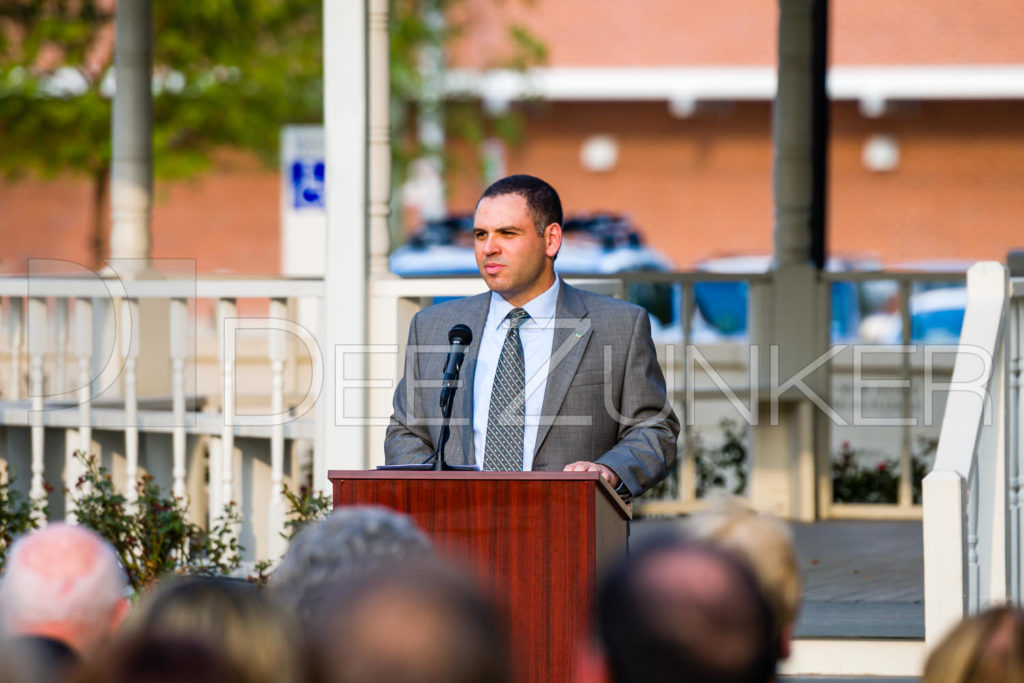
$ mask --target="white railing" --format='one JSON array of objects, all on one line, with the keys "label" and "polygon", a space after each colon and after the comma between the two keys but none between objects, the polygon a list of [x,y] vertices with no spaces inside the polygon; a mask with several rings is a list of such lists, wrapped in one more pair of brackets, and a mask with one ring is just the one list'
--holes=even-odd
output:
[{"label": "white railing", "polygon": [[1019,604],[1021,596],[1021,406],[1022,318],[1024,314],[1024,279],[1009,280],[1005,267],[996,262],[973,265],[968,274],[968,302],[934,467],[924,481],[923,529],[926,643],[933,645],[965,615],[1008,600]]},{"label": "white railing", "polygon": [[[76,448],[100,454],[121,485],[143,471],[152,475],[166,488],[189,499],[194,520],[205,521],[231,499],[241,504],[243,542],[255,558],[272,557],[281,551],[282,485],[296,486],[321,473],[304,474],[301,461],[320,456],[318,411],[306,410],[315,397],[304,397],[321,363],[313,332],[301,329],[296,322],[316,331],[324,283],[319,279],[230,278],[103,280],[98,278],[0,277],[4,342],[0,346],[0,459],[16,466],[19,482],[37,498],[46,496],[44,481],[55,485],[76,481],[78,464],[69,456]],[[749,414],[757,378],[751,377],[747,344],[754,343],[767,309],[760,305],[773,285],[771,275],[684,272],[605,275],[569,281],[619,297],[633,284],[671,285],[676,321],[658,332],[658,350],[669,380],[670,398],[685,427],[680,440],[676,491],[662,500],[644,503],[649,513],[687,513],[700,505],[694,461],[694,409],[718,416],[730,392]],[[898,432],[902,475],[899,505],[830,506],[829,449],[815,451],[812,444],[811,405],[807,401],[791,414],[792,424],[766,439],[755,426],[748,434],[751,498],[771,489],[770,509],[797,510],[803,515],[822,516],[914,516],[920,509],[910,502],[909,429]],[[382,463],[384,431],[411,315],[437,297],[470,295],[485,290],[479,278],[405,279],[389,277],[370,280],[371,327],[367,401],[367,451],[353,460],[371,466]],[[709,343],[692,329],[697,282],[745,282],[749,289],[748,336],[737,341]],[[958,277],[931,273],[880,273],[830,273],[820,280],[824,292],[837,281],[892,280],[898,282],[903,312],[903,342],[909,341],[909,298],[913,282]],[[916,382],[920,369],[905,355],[871,370]],[[785,431],[800,438],[797,459],[763,463],[763,458],[780,458],[777,437]],[[757,488],[761,471],[776,471],[790,467],[801,482],[782,490],[774,480]],[[55,518],[69,513],[73,501],[51,492],[48,500]],[[785,495],[801,496],[801,506],[777,507]],[[832,374],[849,372],[839,357],[829,365]],[[289,332],[313,340],[305,345],[288,343]],[[692,348],[697,348],[709,367],[693,363]],[[903,395],[902,414],[911,410],[907,391]],[[154,372],[162,381],[152,390]],[[715,416],[699,424],[716,425]]]},{"label": "white railing", "polygon": [[[71,487],[80,474],[80,463],[71,456],[77,450],[99,455],[132,505],[136,499],[135,478],[144,470],[175,495],[188,499],[193,520],[202,523],[215,518],[230,500],[238,504],[244,520],[239,531],[249,560],[276,557],[283,551],[284,509],[282,486],[305,484],[298,459],[316,438],[316,426],[303,378],[317,376],[321,360],[314,333],[291,319],[300,303],[323,298],[322,280],[268,278],[131,279],[36,276],[0,278],[0,297],[7,298],[2,310],[7,356],[7,383],[0,406],[0,461],[16,469],[19,481],[26,470],[30,473],[29,495],[36,500],[47,498],[46,483]],[[69,515],[73,507],[72,495],[50,494],[51,518]],[[234,369],[242,363],[261,380],[241,382]],[[196,326],[198,314],[213,313],[212,324]],[[286,445],[292,445],[291,468],[286,472]],[[68,378],[68,357],[73,358],[74,378]],[[296,353],[290,335],[304,343]],[[28,431],[27,445],[18,433]]]},{"label": "white railing", "polygon": [[[825,485],[819,494],[823,501],[822,517],[842,518],[895,519],[899,518],[920,519],[922,506],[913,500],[913,484],[915,428],[923,422],[930,422],[931,416],[925,416],[913,407],[914,390],[931,387],[948,381],[952,369],[949,365],[949,354],[934,354],[921,343],[913,340],[912,297],[916,285],[927,283],[963,284],[965,276],[964,272],[899,270],[901,271],[828,272],[822,273],[823,287],[830,287],[836,283],[851,283],[862,287],[880,283],[891,283],[896,289],[900,336],[886,341],[893,352],[886,363],[876,356],[873,364],[857,367],[856,353],[853,362],[844,354],[838,354],[831,364],[833,380],[841,375],[864,376],[871,373],[893,380],[892,388],[899,391],[899,420],[896,452],[900,476],[897,492],[897,500],[894,504],[834,503],[830,477],[822,478]],[[865,344],[865,340],[851,339],[850,344]],[[826,469],[830,464],[823,460],[818,464]],[[857,434],[857,425],[853,425],[853,433]]]}]

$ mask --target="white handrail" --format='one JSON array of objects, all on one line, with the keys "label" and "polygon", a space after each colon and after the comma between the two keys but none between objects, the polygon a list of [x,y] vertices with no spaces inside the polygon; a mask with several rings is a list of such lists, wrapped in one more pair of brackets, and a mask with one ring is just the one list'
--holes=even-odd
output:
[{"label": "white handrail", "polygon": [[934,466],[923,482],[923,519],[926,643],[933,645],[968,612],[1006,599],[1006,535],[1005,462],[1006,448],[1004,375],[1006,347],[1003,333],[1007,317],[1009,285],[1006,268],[997,262],[978,263],[968,271],[968,300]]}]

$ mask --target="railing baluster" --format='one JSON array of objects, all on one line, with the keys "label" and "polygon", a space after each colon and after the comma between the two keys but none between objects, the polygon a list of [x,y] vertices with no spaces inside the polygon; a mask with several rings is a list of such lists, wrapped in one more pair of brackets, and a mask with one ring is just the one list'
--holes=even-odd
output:
[{"label": "railing baluster", "polygon": [[1007,328],[1007,339],[1009,360],[1007,369],[1009,374],[1007,404],[1008,441],[1007,448],[1007,457],[1009,469],[1009,533],[1010,583],[1011,599],[1016,605],[1021,603],[1021,490],[1022,486],[1020,436],[1021,403],[1022,341],[1021,314],[1021,300],[1011,300]]},{"label": "railing baluster", "polygon": [[125,478],[125,494],[129,511],[134,510],[138,496],[137,486],[139,471],[138,461],[139,453],[137,365],[139,354],[139,312],[138,299],[127,298],[121,300],[121,312],[120,329],[121,351],[124,358],[124,400],[126,425],[124,434],[126,463]]},{"label": "railing baluster", "polygon": [[21,396],[21,352],[24,331],[23,316],[23,299],[19,296],[10,296],[8,304],[8,313],[6,321],[6,327],[8,338],[10,373],[8,391],[8,400],[18,400]]},{"label": "railing baluster", "polygon": [[[900,478],[897,499],[898,506],[907,509],[913,506],[912,483],[912,438],[911,429],[912,407],[912,388],[911,355],[905,352],[900,354],[901,362],[900,380],[905,383],[901,393],[901,409],[902,423],[900,429],[901,440],[900,449]],[[912,338],[912,318],[910,309],[911,281],[903,278],[900,282],[901,338],[901,344],[905,347],[911,346]]]},{"label": "railing baluster", "polygon": [[[287,357],[287,347],[288,335],[282,330],[270,329],[269,352],[272,371],[272,401],[271,412],[275,417],[271,430],[271,493],[269,523],[269,538],[271,559],[277,559],[283,555],[287,545],[281,534],[285,531],[283,484],[284,454],[284,422],[285,418],[284,387],[284,370]],[[271,299],[270,304],[270,318],[284,321],[287,317],[287,302],[283,299]]]},{"label": "railing baluster", "polygon": [[234,335],[228,336],[228,321],[236,317],[237,313],[236,299],[231,298],[223,298],[218,301],[219,341],[219,355],[222,368],[222,409],[223,422],[221,436],[220,508],[215,512],[218,516],[225,507],[235,500],[234,489],[234,433],[236,388],[235,368],[236,352]]},{"label": "railing baluster", "polygon": [[978,613],[980,601],[980,561],[978,548],[979,542],[979,467],[976,462],[969,478],[967,514],[968,521],[967,550],[968,580],[968,614]]},{"label": "railing baluster", "polygon": [[677,466],[680,472],[678,498],[681,502],[691,502],[696,500],[696,469],[693,437],[690,416],[695,407],[687,401],[689,382],[695,381],[695,377],[689,373],[689,360],[694,310],[694,289],[692,283],[684,283],[682,287],[682,303],[681,318],[683,337],[682,361],[681,366],[683,380],[679,389],[681,398],[677,407],[682,408],[677,416],[682,421],[683,439],[683,453]]},{"label": "railing baluster", "polygon": [[[92,300],[85,297],[76,298],[74,309],[75,323],[75,350],[77,359],[78,436],[78,449],[86,458],[92,454],[91,425],[92,378],[91,374],[93,347],[93,317]],[[70,456],[65,463],[69,492],[66,496],[66,510],[70,513],[74,508],[73,498],[70,492],[83,472],[83,465]]]},{"label": "railing baluster", "polygon": [[44,481],[45,459],[44,461],[45,430],[43,419],[45,389],[44,382],[44,359],[47,348],[46,305],[45,298],[31,297],[28,306],[29,354],[30,383],[29,393],[31,404],[30,414],[31,436],[31,475],[30,497],[37,501],[44,501],[47,495]]},{"label": "railing baluster", "polygon": [[56,297],[53,321],[53,337],[56,347],[54,351],[54,372],[51,390],[56,395],[64,395],[66,385],[66,354],[68,338],[68,297]]},{"label": "railing baluster", "polygon": [[173,457],[172,474],[172,493],[176,498],[185,499],[187,494],[186,477],[186,433],[185,376],[186,352],[189,329],[187,323],[188,308],[186,299],[181,298],[173,298],[170,307],[170,340],[173,423],[172,432],[172,453]]}]

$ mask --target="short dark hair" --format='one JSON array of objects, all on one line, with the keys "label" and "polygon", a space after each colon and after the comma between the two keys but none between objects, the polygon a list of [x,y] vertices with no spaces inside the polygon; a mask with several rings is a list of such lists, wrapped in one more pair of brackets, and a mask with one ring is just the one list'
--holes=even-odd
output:
[{"label": "short dark hair", "polygon": [[425,563],[418,566],[390,566],[342,587],[326,601],[328,606],[311,639],[314,657],[313,666],[324,679],[337,683],[372,683],[378,681],[393,681],[403,683],[505,683],[509,681],[506,636],[490,603],[467,577],[437,563]]},{"label": "short dark hair", "polygon": [[562,224],[563,218],[563,212],[561,203],[558,193],[550,184],[534,176],[523,174],[518,174],[505,177],[491,184],[481,196],[479,201],[486,198],[514,194],[522,196],[526,201],[528,210],[538,233],[543,236],[545,228],[552,223]]},{"label": "short dark hair", "polygon": [[778,652],[772,613],[750,571],[736,558],[716,548],[684,540],[675,535],[660,535],[630,548],[630,555],[613,568],[599,587],[595,612],[597,634],[606,655],[612,680],[616,683],[657,683],[681,680],[703,683],[764,683],[774,678]]}]

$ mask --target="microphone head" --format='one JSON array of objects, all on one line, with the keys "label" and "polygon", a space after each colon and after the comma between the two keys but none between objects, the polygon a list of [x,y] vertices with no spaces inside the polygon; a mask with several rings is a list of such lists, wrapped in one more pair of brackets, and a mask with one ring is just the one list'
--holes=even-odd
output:
[{"label": "microphone head", "polygon": [[460,345],[467,346],[471,343],[473,336],[469,327],[463,324],[457,324],[450,329],[448,336],[449,344],[459,343]]}]

